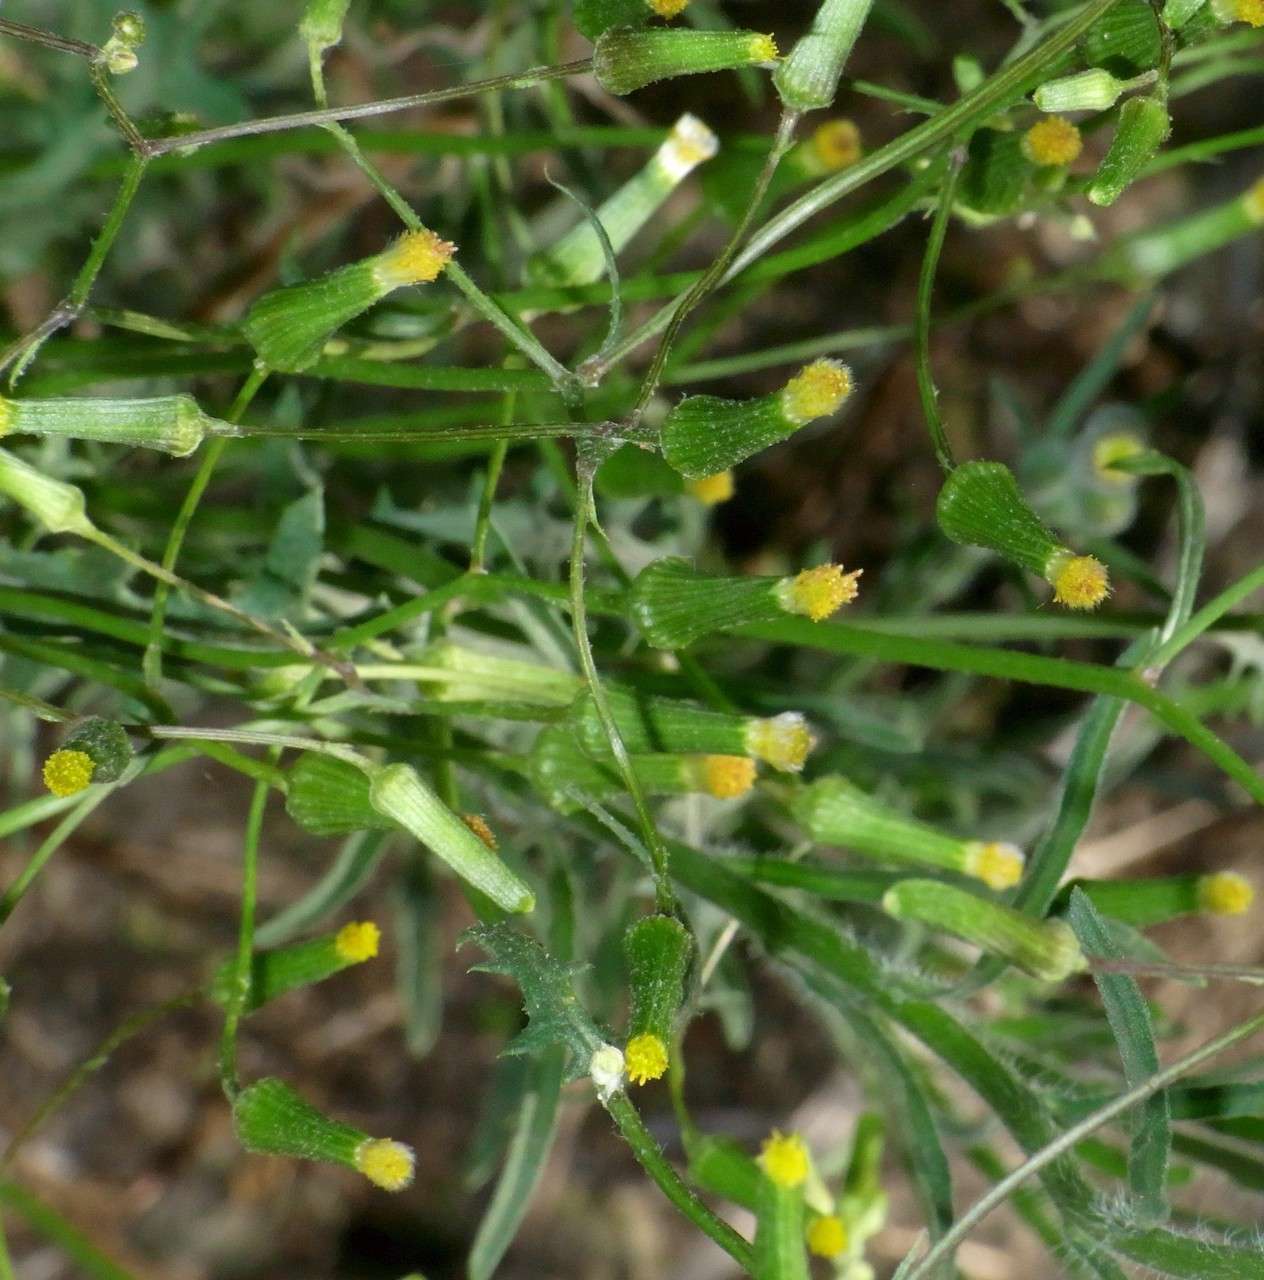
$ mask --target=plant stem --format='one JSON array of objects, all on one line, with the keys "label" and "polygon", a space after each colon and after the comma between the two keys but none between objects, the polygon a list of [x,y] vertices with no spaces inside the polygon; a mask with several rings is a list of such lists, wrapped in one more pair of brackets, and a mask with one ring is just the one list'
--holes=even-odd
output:
[{"label": "plant stem", "polygon": [[938,407],[938,392],[935,385],[930,351],[931,307],[935,277],[955,199],[956,188],[965,160],[965,143],[963,139],[952,146],[950,158],[929,235],[919,278],[914,326],[917,383],[925,420],[937,461],[946,475],[954,469],[955,461]]},{"label": "plant stem", "polygon": [[619,1091],[610,1097],[605,1106],[637,1160],[672,1204],[701,1231],[724,1250],[748,1273],[752,1273],[755,1252],[749,1242],[714,1214],[684,1182],[666,1159],[625,1092]]},{"label": "plant stem", "polygon": [[923,1280],[950,1257],[965,1236],[1014,1190],[1104,1125],[1171,1084],[1196,1067],[1240,1041],[1264,1029],[1264,1014],[1257,1014],[1224,1032],[1128,1090],[1061,1134],[995,1185],[971,1207],[910,1271],[900,1270],[897,1280]]},{"label": "plant stem", "polygon": [[[211,440],[204,450],[198,469],[168,535],[161,562],[161,568],[168,572],[174,571],[189,526],[227,444],[227,438],[218,437]],[[149,639],[142,662],[142,671],[147,685],[156,689],[162,678],[162,645],[166,607],[169,593],[168,584],[160,581],[155,592],[151,611]],[[245,380],[228,412],[228,422],[238,422],[267,377],[267,370],[256,365]]]},{"label": "plant stem", "polygon": [[260,119],[166,138],[145,140],[144,152],[151,158],[175,151],[185,153],[207,145],[235,138],[272,133],[328,123],[373,117],[424,106],[434,105],[491,91],[527,87],[586,73],[591,70],[591,59],[583,59],[549,67],[540,67],[434,91],[357,105],[302,112]]},{"label": "plant stem", "polygon": [[20,23],[8,19],[0,18],[0,35],[5,35],[60,51],[68,52],[87,59],[93,59],[101,52],[98,46]]}]

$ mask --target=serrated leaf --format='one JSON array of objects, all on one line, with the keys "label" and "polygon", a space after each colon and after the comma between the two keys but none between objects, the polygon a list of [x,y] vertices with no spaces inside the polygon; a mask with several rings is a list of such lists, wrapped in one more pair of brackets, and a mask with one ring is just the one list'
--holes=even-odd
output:
[{"label": "serrated leaf", "polygon": [[513,1039],[503,1052],[514,1054],[536,1053],[556,1044],[564,1046],[569,1052],[565,1078],[572,1081],[586,1073],[592,1054],[604,1041],[596,1026],[582,1006],[574,989],[573,975],[580,966],[564,964],[551,957],[539,943],[505,922],[492,925],[475,927],[462,935],[461,943],[474,942],[490,955],[490,962],[471,967],[475,971],[496,973],[513,978],[520,988],[528,1021],[526,1029]]}]

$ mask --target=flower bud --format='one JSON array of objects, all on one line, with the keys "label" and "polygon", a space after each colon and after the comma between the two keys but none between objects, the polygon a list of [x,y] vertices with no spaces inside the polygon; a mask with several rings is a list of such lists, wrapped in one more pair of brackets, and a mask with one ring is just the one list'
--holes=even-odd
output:
[{"label": "flower bud", "polygon": [[401,1191],[413,1181],[414,1157],[411,1148],[389,1139],[375,1139],[354,1127],[329,1119],[278,1078],[265,1078],[241,1091],[233,1101],[234,1126],[239,1140],[247,1151],[342,1164],[363,1174],[378,1186],[391,1191]]},{"label": "flower bud", "polygon": [[[666,750],[688,754],[748,756],[764,760],[781,771],[799,772],[815,741],[801,714],[791,711],[767,719],[714,711],[672,699],[643,694],[636,691],[612,688],[606,693],[614,719],[627,750],[634,755]],[[572,705],[569,720],[583,749],[596,759],[609,759],[610,748],[590,693],[585,692]]]},{"label": "flower bud", "polygon": [[7,400],[0,396],[0,435],[19,434],[54,435],[158,450],[178,457],[193,453],[213,426],[228,426],[204,414],[193,398],[182,394],[140,399],[66,398]]},{"label": "flower bud", "polygon": [[796,145],[787,156],[787,162],[811,177],[820,177],[839,171],[856,163],[864,155],[860,130],[851,119],[839,118],[820,124],[808,138]]},{"label": "flower bud", "polygon": [[605,1104],[613,1094],[625,1088],[625,1064],[623,1052],[615,1046],[604,1042],[591,1055],[588,1070],[599,1098]]},{"label": "flower bud", "polygon": [[666,1070],[675,1019],[684,999],[686,979],[693,953],[693,937],[680,921],[666,915],[653,915],[633,922],[624,933],[623,944],[630,991],[630,1012],[627,1044],[624,1051],[629,1078],[637,1085],[659,1078]]},{"label": "flower bud", "polygon": [[790,803],[793,816],[817,842],[844,847],[870,857],[943,869],[976,878],[997,891],[1011,887],[1021,879],[1024,863],[1022,852],[1010,843],[959,839],[902,814],[840,777],[825,777],[802,789]]},{"label": "flower bud", "polygon": [[1138,928],[1143,928],[1200,912],[1216,915],[1237,915],[1249,910],[1255,896],[1251,883],[1234,871],[1210,874],[1189,873],[1171,876],[1124,880],[1073,880],[1060,891],[1054,910],[1064,910],[1073,889],[1083,891],[1097,911]]},{"label": "flower bud", "polygon": [[1170,133],[1170,119],[1165,100],[1157,95],[1130,98],[1120,110],[1118,124],[1110,146],[1087,190],[1088,200],[1099,206],[1110,206],[1153,157]]},{"label": "flower bud", "polygon": [[1043,578],[1054,586],[1056,602],[1078,609],[1095,607],[1110,592],[1106,569],[1092,556],[1080,556],[1061,545],[1023,498],[1013,474],[1003,464],[978,460],[961,464],[953,470],[942,487],[937,504],[937,518],[943,532],[955,542],[987,548]]},{"label": "flower bud", "polygon": [[881,902],[885,910],[898,919],[917,922],[954,935],[1012,963],[1041,980],[1056,983],[1087,967],[1075,934],[1065,922],[1053,919],[1037,920],[1001,904],[979,898],[965,890],[935,880],[905,880],[888,889]]},{"label": "flower bud", "polygon": [[1132,80],[1120,80],[1103,68],[1098,67],[1058,78],[1042,85],[1033,94],[1034,103],[1042,112],[1055,113],[1067,111],[1102,111],[1113,107],[1121,94],[1143,82],[1153,81],[1154,73]]},{"label": "flower bud", "polygon": [[772,620],[785,613],[798,614],[819,622],[856,598],[860,569],[845,573],[840,565],[824,564],[787,577],[718,578],[696,573],[684,559],[673,557],[653,562],[638,575],[628,596],[632,614],[649,643],[664,649],[682,648],[707,634],[746,624]]},{"label": "flower bud", "polygon": [[680,473],[690,479],[715,475],[790,435],[809,422],[834,414],[854,390],[851,369],[836,360],[820,359],[806,366],[778,392],[742,402],[707,395],[687,397],[670,410],[661,428],[660,439],[664,458]]},{"label": "flower bud", "polygon": [[370,768],[370,803],[378,813],[400,825],[451,867],[456,874],[485,894],[504,910],[511,912],[530,912],[536,903],[532,891],[496,854],[492,853],[476,834],[425,785],[412,767],[403,763]]},{"label": "flower bud", "polygon": [[668,20],[677,17],[687,8],[689,0],[645,0],[649,8],[658,16]]},{"label": "flower bud", "polygon": [[[718,140],[706,123],[687,113],[677,120],[669,135],[643,169],[611,195],[596,212],[616,255],[645,226],[694,167],[717,154]],[[562,286],[584,285],[598,280],[606,269],[604,251],[592,223],[586,218],[549,250],[532,261],[527,268],[534,281]]]},{"label": "flower bud", "polygon": [[809,1224],[806,1233],[806,1240],[809,1251],[813,1256],[825,1258],[835,1258],[844,1252],[847,1244],[847,1234],[845,1226],[836,1214],[816,1216]]},{"label": "flower bud", "polygon": [[111,37],[101,49],[98,58],[111,74],[122,75],[134,70],[138,63],[136,50],[145,40],[145,26],[142,18],[135,12],[126,11],[116,14],[113,20]]},{"label": "flower bud", "polygon": [[93,715],[77,723],[67,735],[62,745],[64,750],[84,753],[91,759],[93,766],[91,781],[95,783],[117,782],[131,762],[134,754],[128,734],[120,723]]},{"label": "flower bud", "polygon": [[375,809],[370,801],[370,781],[364,770],[349,762],[321,752],[312,751],[301,754],[287,776],[286,811],[299,827],[316,836],[341,836],[364,830],[390,830],[397,825]]},{"label": "flower bud", "polygon": [[1254,28],[1264,27],[1264,0],[1213,0],[1213,9],[1217,12],[1217,16],[1224,15],[1223,20],[1243,22]]},{"label": "flower bud", "polygon": [[1196,888],[1200,910],[1217,915],[1238,915],[1247,912],[1254,901],[1254,888],[1246,878],[1235,872],[1222,872],[1197,877]]},{"label": "flower bud", "polygon": [[504,700],[546,706],[564,706],[570,703],[584,683],[580,678],[566,671],[443,640],[430,645],[420,653],[417,660],[426,666],[442,669],[448,676],[419,677],[419,683],[431,687],[426,691],[438,701],[458,701]]},{"label": "flower bud", "polygon": [[42,779],[49,792],[60,799],[80,793],[91,784],[95,767],[93,760],[85,751],[61,749],[54,752],[45,760],[42,770]]},{"label": "flower bud", "polygon": [[690,480],[685,483],[685,490],[703,505],[709,507],[719,505],[730,500],[735,494],[735,484],[732,471],[727,469],[712,475]]},{"label": "flower bud", "polygon": [[774,83],[786,107],[795,111],[805,111],[828,107],[834,100],[843,69],[871,9],[873,0],[821,0],[809,32],[802,36],[774,73]]},{"label": "flower bud", "polygon": [[0,492],[24,508],[51,533],[72,533],[87,536],[97,533],[95,527],[86,515],[86,504],[83,492],[76,487],[46,476],[15,455],[0,448]]},{"label": "flower bud", "polygon": [[313,51],[319,54],[340,43],[344,22],[351,0],[309,0],[299,26],[299,34]]},{"label": "flower bud", "polygon": [[279,372],[301,372],[319,359],[323,347],[333,333],[399,287],[435,280],[455,252],[455,245],[442,240],[430,230],[409,231],[384,252],[333,271],[322,278],[275,290],[257,299],[242,322],[242,332],[255,349],[262,365]]},{"label": "flower bud", "polygon": [[781,1280],[808,1280],[809,1268],[805,1247],[805,1184],[812,1172],[810,1156],[805,1143],[797,1134],[783,1135],[775,1131],[764,1144],[757,1162],[764,1176],[760,1179],[756,1197],[757,1224],[754,1245],[755,1259],[752,1274]]},{"label": "flower bud", "polygon": [[[347,968],[376,957],[380,938],[378,926],[371,922],[353,922],[335,933],[290,946],[255,953],[252,957],[243,1012],[250,1013],[287,992],[322,981]],[[226,1005],[231,1001],[237,979],[236,960],[232,959],[221,965],[212,979],[209,994],[219,1004]]]},{"label": "flower bud", "polygon": [[809,1150],[803,1138],[797,1133],[785,1135],[775,1129],[762,1145],[758,1163],[765,1176],[777,1186],[789,1189],[801,1187],[807,1180],[811,1166]]},{"label": "flower bud", "polygon": [[660,28],[640,30],[623,27],[603,32],[594,43],[593,72],[602,88],[615,95],[624,95],[659,80],[697,73],[712,72],[774,62],[777,58],[777,47],[771,36],[742,30],[720,31],[696,31]]}]

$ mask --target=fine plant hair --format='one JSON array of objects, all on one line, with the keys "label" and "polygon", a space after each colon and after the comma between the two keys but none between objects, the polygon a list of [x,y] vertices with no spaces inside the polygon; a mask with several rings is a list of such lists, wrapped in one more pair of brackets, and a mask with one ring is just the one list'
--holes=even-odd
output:
[{"label": "fine plant hair", "polygon": [[[520,1231],[568,1110],[599,1109],[654,1203],[756,1280],[806,1280],[815,1257],[835,1280],[947,1280],[975,1228],[1004,1208],[1015,1269],[1101,1280],[1142,1273],[1202,1280],[1264,1276],[1259,1220],[1213,1220],[1200,1193],[1218,1176],[1257,1196],[1264,1183],[1259,1067],[1218,1061],[1264,1029],[1264,1014],[1230,1022],[1217,996],[1264,973],[1231,953],[1260,874],[1225,851],[1094,878],[1077,858],[1088,839],[1190,795],[1233,817],[1259,806],[1264,562],[1246,565],[1202,450],[1232,445],[1252,493],[1246,435],[1225,429],[1179,308],[1230,259],[1258,271],[1264,235],[1264,129],[1228,109],[1260,98],[1262,0],[1001,0],[976,32],[946,3],[814,0],[783,13],[691,0],[541,0],[429,9],[367,0],[216,6],[206,15],[155,0],[139,12],[46,3],[0,16],[0,107],[14,123],[0,165],[1,271],[26,281],[0,331],[0,743],[7,762],[0,921],[19,941],[0,984],[0,1016],[39,1025],[45,965],[84,828],[108,833],[132,797],[157,808],[174,858],[190,788],[213,776],[240,831],[230,946],[210,907],[197,919],[198,972],[156,947],[143,966],[171,966],[169,993],[82,1037],[96,1048],[0,1120],[0,1280],[50,1244],[91,1276],[133,1280],[113,1251],[74,1224],[73,1198],[46,1204],[33,1141],[76,1142],[73,1097],[116,1088],[125,1059],[179,1012],[218,1088],[212,1132],[232,1132],[237,1161],[289,1160],[328,1187],[312,1204],[397,1193],[401,1220],[434,1221],[426,1196],[465,1156],[414,1148],[423,1098],[392,1097],[389,1134],[363,1130],[376,1058],[443,1057],[451,938],[503,1060],[461,1064],[458,1129],[471,1129],[462,1274],[549,1271]],[[800,1032],[777,1004],[801,1006],[866,1101],[810,1147],[794,1112],[815,1081],[754,1079],[743,1141],[704,1126],[692,1066],[712,1022],[732,1059],[766,1072],[760,1037]],[[394,1021],[363,1061],[364,1095],[341,1116],[299,1052],[263,1075],[251,1017],[273,1001],[354,1015],[350,967],[385,986],[378,944],[395,958]],[[1049,356],[990,359],[973,325],[1021,326],[1035,315]],[[259,894],[283,823],[309,882],[279,906]],[[887,454],[906,403],[921,453],[886,481]],[[1206,137],[1196,93],[1219,94],[1232,129]],[[784,491],[807,492],[800,521],[770,516]],[[299,1264],[277,1253],[232,1262],[277,1275]],[[1201,983],[1205,1018],[1191,1018],[1177,982]],[[1165,358],[1133,379],[1128,362],[1153,345]],[[147,879],[130,873],[123,892],[141,916]],[[959,1183],[971,1165],[986,1189],[966,1204]],[[381,96],[343,104],[346,86],[372,83]],[[189,1173],[166,1156],[145,1185]]]}]

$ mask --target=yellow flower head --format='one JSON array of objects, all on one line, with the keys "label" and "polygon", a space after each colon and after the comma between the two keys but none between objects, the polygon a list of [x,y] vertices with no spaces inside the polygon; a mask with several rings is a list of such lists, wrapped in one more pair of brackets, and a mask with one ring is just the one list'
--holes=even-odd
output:
[{"label": "yellow flower head", "polygon": [[862,145],[860,131],[850,119],[835,119],[820,125],[812,134],[810,144],[816,160],[825,171],[830,172],[840,170],[853,164],[862,157]]},{"label": "yellow flower head", "polygon": [[982,881],[993,890],[1003,890],[1017,884],[1021,878],[1024,866],[1024,855],[1018,847],[1008,842],[970,842],[963,871]]},{"label": "yellow flower head", "polygon": [[405,285],[434,281],[455,253],[456,245],[443,240],[430,230],[423,229],[407,233],[377,259],[376,272],[379,282],[393,289]]},{"label": "yellow flower head", "polygon": [[1255,28],[1264,27],[1264,0],[1236,0],[1235,15],[1239,21],[1244,22]]},{"label": "yellow flower head", "polygon": [[1054,587],[1054,598],[1056,602],[1072,609],[1085,610],[1094,608],[1104,600],[1109,593],[1109,577],[1105,566],[1093,556],[1077,556],[1062,551],[1053,557],[1045,575]]},{"label": "yellow flower head", "polygon": [[706,755],[702,760],[703,785],[707,793],[721,799],[735,798],[746,794],[752,788],[756,775],[756,763],[747,757],[728,755]]},{"label": "yellow flower head", "polygon": [[1121,487],[1137,483],[1138,477],[1128,472],[1114,469],[1114,464],[1145,452],[1146,444],[1135,432],[1119,431],[1104,435],[1095,442],[1092,453],[1093,468],[1098,478],[1109,484]]},{"label": "yellow flower head", "polygon": [[779,1187],[790,1189],[803,1185],[809,1174],[810,1159],[808,1149],[803,1139],[797,1134],[784,1135],[775,1129],[768,1139],[763,1143],[758,1161],[766,1176]]},{"label": "yellow flower head", "polygon": [[1022,148],[1029,161],[1039,166],[1063,166],[1071,164],[1080,154],[1082,147],[1082,139],[1079,131],[1074,124],[1060,116],[1051,116],[1040,121],[1027,130],[1022,139]]},{"label": "yellow flower head", "polygon": [[1264,178],[1259,178],[1248,190],[1243,197],[1248,216],[1254,223],[1264,223]]},{"label": "yellow flower head", "polygon": [[807,1229],[806,1238],[809,1251],[815,1256],[826,1258],[836,1257],[845,1250],[847,1242],[847,1234],[845,1226],[836,1215],[831,1214],[815,1218]]},{"label": "yellow flower head", "polygon": [[415,1163],[414,1152],[407,1146],[391,1139],[369,1139],[361,1144],[354,1154],[355,1168],[376,1185],[388,1191],[401,1191],[413,1181]]},{"label": "yellow flower head", "polygon": [[676,17],[687,7],[689,0],[647,0],[648,5],[653,12],[662,18],[669,19]]},{"label": "yellow flower head", "polygon": [[754,757],[765,761],[777,769],[790,772],[800,772],[807,756],[815,744],[815,739],[803,716],[796,712],[786,712],[774,717],[748,721],[744,733],[745,748]]},{"label": "yellow flower head", "polygon": [[735,491],[734,477],[730,469],[715,474],[686,482],[685,490],[705,506],[719,505],[731,499]]},{"label": "yellow flower head", "polygon": [[44,784],[53,795],[63,797],[74,795],[82,791],[90,784],[96,764],[87,753],[79,750],[60,749],[54,752],[46,759],[42,772]]},{"label": "yellow flower head", "polygon": [[0,436],[7,434],[10,429],[14,415],[14,410],[12,402],[0,396]]},{"label": "yellow flower head", "polygon": [[806,616],[813,621],[822,621],[842,606],[851,603],[858,594],[857,580],[864,570],[857,570],[844,573],[842,565],[826,564],[802,571],[794,577],[786,579],[778,585],[777,596],[782,607],[788,612]]},{"label": "yellow flower head", "polygon": [[623,1053],[628,1079],[637,1086],[659,1078],[666,1072],[668,1064],[668,1054],[666,1046],[660,1037],[651,1033],[644,1033],[629,1040]]},{"label": "yellow flower head", "polygon": [[1200,877],[1197,885],[1199,902],[1203,911],[1218,915],[1237,915],[1245,913],[1252,904],[1254,896],[1253,885],[1242,876],[1233,872],[1221,872]]},{"label": "yellow flower head", "polygon": [[781,394],[781,408],[786,419],[797,425],[802,425],[835,412],[851,393],[854,384],[851,370],[841,362],[831,359],[819,359],[806,366],[786,384]]},{"label": "yellow flower head", "polygon": [[493,852],[497,851],[498,845],[497,837],[485,819],[479,814],[470,813],[462,815],[462,822]]},{"label": "yellow flower head", "polygon": [[348,923],[339,930],[335,937],[334,944],[336,953],[340,959],[349,964],[362,963],[377,956],[380,942],[380,930],[373,921]]},{"label": "yellow flower head", "polygon": [[779,51],[774,37],[770,34],[758,34],[751,37],[749,52],[752,62],[774,63],[779,57]]}]

